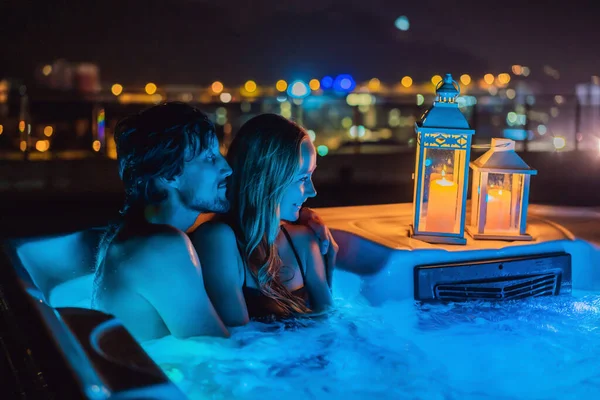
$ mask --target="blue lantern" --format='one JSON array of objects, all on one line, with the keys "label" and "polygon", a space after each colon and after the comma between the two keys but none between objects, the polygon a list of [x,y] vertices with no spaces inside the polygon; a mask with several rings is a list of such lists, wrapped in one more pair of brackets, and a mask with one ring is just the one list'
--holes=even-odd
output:
[{"label": "blue lantern", "polygon": [[461,89],[449,73],[436,87],[437,97],[432,107],[428,109],[416,123],[417,147],[413,209],[413,223],[411,227],[411,237],[430,243],[453,244],[467,244],[464,236],[468,170],[472,137],[475,132],[459,109],[457,98]]}]

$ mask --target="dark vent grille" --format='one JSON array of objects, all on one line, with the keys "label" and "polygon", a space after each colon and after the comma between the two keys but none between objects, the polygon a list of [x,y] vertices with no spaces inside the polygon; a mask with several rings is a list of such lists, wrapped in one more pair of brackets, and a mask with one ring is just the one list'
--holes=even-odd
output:
[{"label": "dark vent grille", "polygon": [[498,300],[511,300],[558,294],[560,287],[560,275],[556,273],[550,273],[516,277],[508,277],[456,282],[445,284],[436,284],[435,289],[436,299],[448,301],[487,300],[491,301]]}]

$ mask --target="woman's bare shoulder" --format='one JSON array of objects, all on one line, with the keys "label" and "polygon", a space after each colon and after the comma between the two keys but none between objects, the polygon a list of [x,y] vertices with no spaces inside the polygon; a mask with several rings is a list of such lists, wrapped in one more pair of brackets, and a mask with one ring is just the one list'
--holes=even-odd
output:
[{"label": "woman's bare shoulder", "polygon": [[303,244],[307,245],[313,242],[317,242],[318,240],[315,234],[309,227],[302,225],[288,224],[284,224],[283,226],[285,230],[289,233],[294,243]]},{"label": "woman's bare shoulder", "polygon": [[194,231],[189,235],[193,240],[197,238],[217,238],[220,240],[232,241],[235,242],[236,238],[233,230],[230,225],[222,221],[215,220],[211,220],[202,224]]}]

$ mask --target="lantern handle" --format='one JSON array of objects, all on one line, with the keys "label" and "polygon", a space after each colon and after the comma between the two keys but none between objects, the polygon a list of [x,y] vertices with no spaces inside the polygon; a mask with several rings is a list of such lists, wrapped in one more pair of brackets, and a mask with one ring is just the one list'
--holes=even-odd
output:
[{"label": "lantern handle", "polygon": [[[483,144],[477,145],[473,144],[472,146],[471,144],[471,148],[480,149],[488,149],[493,148],[491,144]],[[493,146],[495,148],[504,148],[510,146],[510,143],[504,143],[500,144],[496,144],[495,146]]]},{"label": "lantern handle", "polygon": [[[451,74],[446,74],[446,77],[438,82],[436,85],[435,91],[437,92],[438,89],[445,83],[451,83],[455,88],[458,92],[456,96],[457,97],[459,96],[461,91],[460,89],[460,85],[453,79],[451,77]],[[451,82],[447,82],[447,80],[451,80]]]}]

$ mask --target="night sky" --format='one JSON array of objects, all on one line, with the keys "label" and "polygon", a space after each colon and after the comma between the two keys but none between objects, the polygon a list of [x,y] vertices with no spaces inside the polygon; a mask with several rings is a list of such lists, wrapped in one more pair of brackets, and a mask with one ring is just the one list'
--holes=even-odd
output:
[{"label": "night sky", "polygon": [[[528,65],[532,71],[531,77],[572,92],[574,84],[590,81],[592,75],[600,75],[600,33],[595,2],[574,0],[567,2],[531,1],[485,1],[463,0],[459,2],[426,0],[408,2],[396,0],[249,0],[230,1],[186,0],[124,0],[80,1],[0,0],[0,48],[2,52],[0,75],[27,79],[31,77],[35,67],[61,57],[73,61],[90,61],[99,64],[103,81],[133,84],[145,82],[207,84],[217,79],[235,85],[252,78],[259,83],[271,84],[278,79],[309,78],[330,74],[351,73],[359,80],[377,77],[384,81],[397,81],[405,74],[418,79],[429,79],[434,73],[475,74],[509,72],[512,64]],[[394,19],[404,14],[410,19],[410,30],[404,33],[394,28]],[[557,82],[543,76],[543,65],[549,65],[560,72],[561,78]]]}]

